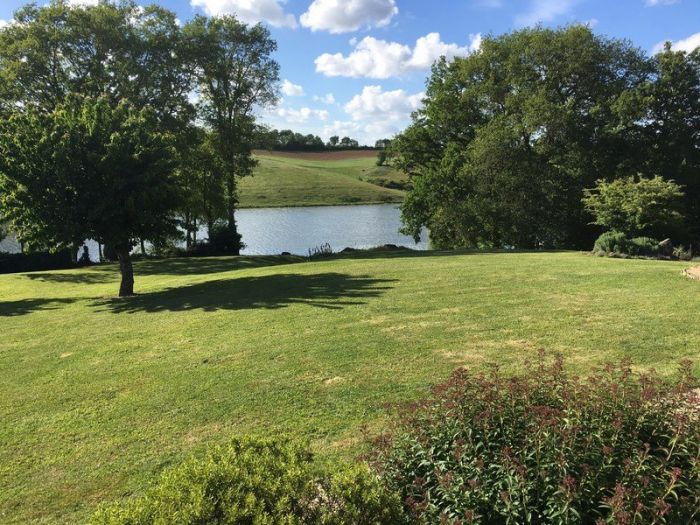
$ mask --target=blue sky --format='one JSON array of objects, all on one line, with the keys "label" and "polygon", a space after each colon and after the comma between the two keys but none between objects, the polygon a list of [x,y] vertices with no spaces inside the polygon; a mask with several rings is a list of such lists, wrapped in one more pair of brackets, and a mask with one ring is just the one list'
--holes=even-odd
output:
[{"label": "blue sky", "polygon": [[[673,41],[676,48],[689,50],[700,45],[700,0],[154,0],[158,4],[173,10],[183,22],[197,13],[213,15],[227,13],[235,14],[247,22],[262,22],[269,25],[279,47],[276,57],[281,66],[282,89],[280,105],[261,112],[261,119],[272,126],[321,135],[325,139],[334,134],[349,135],[366,143],[393,135],[405,126],[411,111],[418,107],[430,63],[439,55],[463,55],[477,50],[481,37],[540,23],[549,27],[578,22],[590,24],[596,32],[628,39],[649,53],[665,40]],[[14,10],[23,4],[23,0],[0,0],[0,21],[10,22]],[[76,4],[92,3],[97,0],[69,0]]]}]

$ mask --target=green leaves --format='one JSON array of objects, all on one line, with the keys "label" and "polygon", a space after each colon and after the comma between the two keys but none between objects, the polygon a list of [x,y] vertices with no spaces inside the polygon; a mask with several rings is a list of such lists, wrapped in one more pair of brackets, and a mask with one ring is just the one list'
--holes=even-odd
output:
[{"label": "green leaves", "polygon": [[[580,25],[556,30],[534,28],[485,39],[479,52],[450,62],[437,61],[427,85],[425,106],[414,115],[412,124],[391,144],[391,164],[411,175],[414,188],[401,210],[406,232],[415,235],[426,225],[436,247],[590,248],[598,234],[581,202],[585,188],[591,188],[597,180],[611,181],[630,173],[658,174],[683,184],[687,230],[697,239],[700,210],[700,50],[689,55],[668,51],[651,59],[625,41],[605,38]],[[679,230],[680,239],[689,236]]]},{"label": "green leaves", "polygon": [[595,218],[594,224],[632,236],[644,234],[664,238],[670,235],[682,222],[682,216],[679,211],[684,194],[680,186],[674,182],[665,180],[658,176],[651,179],[642,178],[636,179],[632,177],[619,179],[609,182],[598,180],[595,189],[585,189],[583,201],[585,207]]}]

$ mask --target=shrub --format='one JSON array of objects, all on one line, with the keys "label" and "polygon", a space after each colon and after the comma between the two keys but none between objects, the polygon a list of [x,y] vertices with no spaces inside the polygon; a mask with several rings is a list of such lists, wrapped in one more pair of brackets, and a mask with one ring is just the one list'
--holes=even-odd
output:
[{"label": "shrub", "polygon": [[688,393],[693,380],[686,365],[680,378],[671,385],[652,375],[635,375],[628,364],[597,371],[587,380],[567,374],[559,358],[550,365],[541,356],[539,365],[520,376],[505,378],[496,369],[479,375],[458,369],[447,382],[435,388],[430,398],[403,408],[392,432],[377,439],[371,460],[393,490],[399,491],[415,522],[464,524],[569,523],[696,523],[700,506],[700,437],[699,398]]},{"label": "shrub", "polygon": [[0,274],[11,273],[65,269],[72,268],[76,266],[72,259],[71,249],[66,249],[54,253],[44,252],[16,253],[17,254],[0,253]]},{"label": "shrub", "polygon": [[682,223],[683,217],[679,211],[683,196],[682,188],[674,182],[657,176],[651,179],[641,177],[635,178],[631,177],[617,179],[611,182],[598,180],[595,189],[584,191],[583,203],[585,207],[595,218],[594,224],[630,234],[645,234],[666,235],[669,229],[674,230]]},{"label": "shrub", "polygon": [[688,261],[692,260],[692,253],[691,249],[687,249],[683,246],[676,246],[673,251],[673,256],[679,260]]},{"label": "shrub", "polygon": [[308,249],[308,256],[309,260],[314,260],[329,257],[333,255],[333,249],[329,243],[326,243],[319,246],[312,248]]},{"label": "shrub", "polygon": [[657,256],[659,252],[659,243],[654,239],[647,237],[638,237],[630,239],[623,233],[615,231],[610,231],[602,234],[595,242],[593,252],[599,254],[621,254],[635,256],[645,256],[650,257]]},{"label": "shrub", "polygon": [[602,234],[595,242],[593,251],[596,253],[619,253],[617,254],[627,253],[629,244],[629,241],[624,233],[615,231],[610,231]]},{"label": "shrub", "polygon": [[638,256],[647,256],[652,257],[658,255],[659,251],[659,243],[657,240],[647,237],[637,237],[629,240],[628,251],[629,255]]},{"label": "shrub", "polygon": [[228,224],[215,224],[210,231],[208,244],[212,253],[222,255],[236,253],[238,253],[245,247],[241,241],[241,236],[236,229],[228,227]]},{"label": "shrub", "polygon": [[192,458],[164,473],[159,483],[147,491],[144,496],[100,508],[93,517],[92,523],[103,525],[188,524],[305,524],[336,525],[349,524],[373,525],[400,523],[402,518],[400,500],[387,492],[377,478],[366,466],[344,467],[329,475],[319,477],[315,475],[311,455],[305,448],[288,441],[245,438],[232,440],[229,444],[211,449],[202,459]]}]

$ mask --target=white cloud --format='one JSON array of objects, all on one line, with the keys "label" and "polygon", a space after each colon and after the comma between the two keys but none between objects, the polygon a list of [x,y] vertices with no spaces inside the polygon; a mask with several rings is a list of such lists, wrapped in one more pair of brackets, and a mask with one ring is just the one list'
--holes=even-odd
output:
[{"label": "white cloud", "polygon": [[365,86],[360,94],[354,96],[344,107],[345,112],[349,115],[353,121],[364,121],[372,119],[378,122],[397,121],[407,120],[412,112],[421,106],[424,93],[410,94],[401,89],[390,91],[383,91],[382,86]]},{"label": "white cloud", "polygon": [[460,46],[456,44],[447,44],[441,41],[439,33],[431,33],[418,39],[413,49],[406,45],[395,42],[389,42],[371,37],[366,37],[357,43],[354,50],[346,57],[340,53],[333,54],[325,53],[315,59],[316,71],[329,76],[364,77],[382,79],[398,76],[417,70],[423,70],[429,68],[435,60],[441,56],[445,56],[450,60],[456,56],[464,56],[479,49],[481,42],[481,34],[470,35],[470,44],[466,46]]},{"label": "white cloud", "polygon": [[291,97],[297,97],[304,96],[304,90],[302,86],[293,83],[286,79],[282,83],[281,90],[284,95]]},{"label": "white cloud", "polygon": [[320,102],[330,105],[332,105],[336,103],[335,97],[334,97],[333,93],[327,93],[326,95],[320,96],[314,96],[313,99]]},{"label": "white cloud", "polygon": [[0,30],[10,24],[8,22],[4,20],[0,19]]},{"label": "white cloud", "polygon": [[516,24],[522,26],[529,26],[552,21],[559,17],[568,13],[581,0],[532,0],[530,10],[526,13],[516,17]]},{"label": "white cloud", "polygon": [[664,5],[670,5],[675,4],[680,2],[680,0],[646,0],[645,5],[650,7]]},{"label": "white cloud", "polygon": [[283,108],[272,109],[271,116],[280,118],[287,123],[304,123],[314,118],[323,121],[329,120],[329,113],[325,110],[319,110],[306,107],[303,107],[299,109]]},{"label": "white cloud", "polygon": [[[675,51],[684,51],[688,53],[692,52],[696,48],[700,47],[700,31],[684,39],[676,41],[671,41],[672,49]],[[666,41],[662,41],[655,45],[651,52],[654,54],[663,51],[664,47]]]},{"label": "white cloud", "polygon": [[332,33],[342,33],[354,31],[364,27],[385,27],[398,12],[395,0],[313,0],[308,9],[300,18],[301,25],[314,31],[321,30],[326,30]]},{"label": "white cloud", "polygon": [[297,27],[296,18],[291,14],[285,13],[280,0],[190,0],[192,7],[199,7],[203,9],[207,15],[211,16],[230,15],[234,15],[244,22],[249,23],[266,22],[275,27]]}]

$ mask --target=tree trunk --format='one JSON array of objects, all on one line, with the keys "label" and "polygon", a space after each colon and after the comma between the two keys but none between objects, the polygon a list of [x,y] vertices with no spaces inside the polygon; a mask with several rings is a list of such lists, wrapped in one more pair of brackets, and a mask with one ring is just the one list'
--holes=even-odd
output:
[{"label": "tree trunk", "polygon": [[102,244],[98,242],[98,246],[99,262],[104,262],[103,249]]},{"label": "tree trunk", "polygon": [[121,276],[121,281],[119,293],[120,297],[134,296],[134,276],[132,263],[128,244],[125,245],[121,245],[115,249],[119,261]]},{"label": "tree trunk", "polygon": [[141,254],[144,255],[146,255],[145,242],[143,238],[141,238],[140,241]]}]

